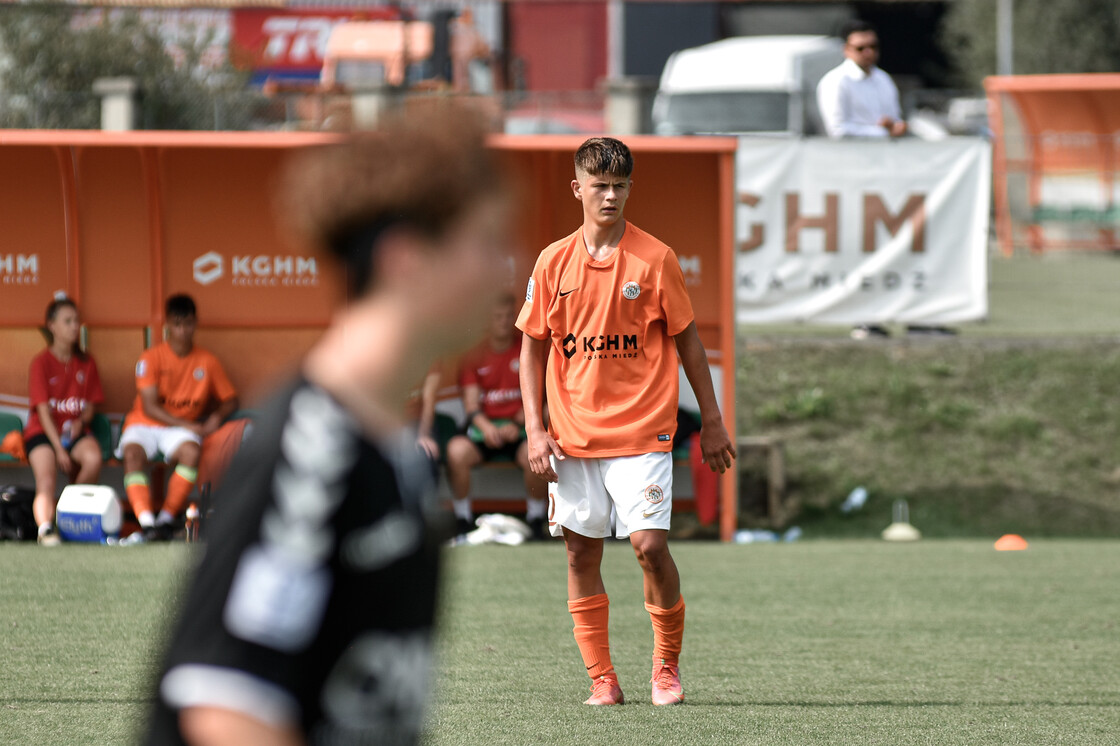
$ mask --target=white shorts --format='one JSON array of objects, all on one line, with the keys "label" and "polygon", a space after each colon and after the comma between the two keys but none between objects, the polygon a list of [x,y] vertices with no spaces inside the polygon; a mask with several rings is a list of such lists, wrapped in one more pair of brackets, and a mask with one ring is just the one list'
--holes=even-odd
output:
[{"label": "white shorts", "polygon": [[133,425],[125,428],[121,435],[116,454],[118,458],[123,458],[124,446],[130,444],[139,445],[144,451],[148,460],[152,461],[156,459],[157,455],[162,455],[165,460],[170,460],[183,443],[190,442],[201,445],[201,438],[194,432],[186,428],[178,427],[143,425]]},{"label": "white shorts", "polygon": [[672,509],[672,453],[656,452],[632,456],[605,458],[581,458],[569,456],[562,460],[550,457],[552,466],[558,477],[558,482],[549,484],[549,525],[552,536],[562,536],[562,527],[586,537],[605,538],[611,536],[612,506],[617,514],[616,538],[625,539],[632,532],[649,529],[669,530]]}]

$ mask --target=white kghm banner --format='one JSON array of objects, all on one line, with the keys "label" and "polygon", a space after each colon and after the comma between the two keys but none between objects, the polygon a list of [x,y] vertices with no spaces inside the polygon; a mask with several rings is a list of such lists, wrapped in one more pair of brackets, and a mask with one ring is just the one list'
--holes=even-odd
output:
[{"label": "white kghm banner", "polygon": [[987,254],[991,167],[989,143],[975,138],[956,138],[935,142],[907,139],[891,141],[740,139],[737,153],[736,258],[737,321],[750,324],[797,322],[828,324],[898,323],[941,325],[980,319],[987,314]]}]

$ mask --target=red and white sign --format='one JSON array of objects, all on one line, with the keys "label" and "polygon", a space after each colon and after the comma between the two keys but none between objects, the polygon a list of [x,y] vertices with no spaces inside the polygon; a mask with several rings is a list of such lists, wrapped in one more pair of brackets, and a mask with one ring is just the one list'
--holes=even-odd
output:
[{"label": "red and white sign", "polygon": [[337,24],[349,21],[399,19],[399,12],[391,7],[369,7],[360,9],[237,9],[233,11],[233,33],[231,57],[239,67],[257,70],[312,73],[321,69],[330,33]]}]

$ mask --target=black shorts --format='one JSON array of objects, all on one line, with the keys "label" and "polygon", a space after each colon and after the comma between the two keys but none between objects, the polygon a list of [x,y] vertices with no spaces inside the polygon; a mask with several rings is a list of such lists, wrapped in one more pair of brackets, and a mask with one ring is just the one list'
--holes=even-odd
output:
[{"label": "black shorts", "polygon": [[[517,451],[520,445],[527,438],[523,428],[520,439],[497,448],[492,448],[485,443],[480,430],[473,425],[469,425],[464,433],[476,446],[480,451],[483,462],[500,461],[515,461]],[[495,425],[503,425],[508,420],[496,420]]]},{"label": "black shorts", "polygon": [[[30,455],[33,450],[39,446],[46,445],[53,450],[53,447],[50,442],[48,437],[44,433],[40,433],[33,436],[24,443],[25,453]],[[67,453],[71,453],[75,445],[84,438],[93,436],[89,433],[83,433],[76,441],[72,442],[67,449]]]}]

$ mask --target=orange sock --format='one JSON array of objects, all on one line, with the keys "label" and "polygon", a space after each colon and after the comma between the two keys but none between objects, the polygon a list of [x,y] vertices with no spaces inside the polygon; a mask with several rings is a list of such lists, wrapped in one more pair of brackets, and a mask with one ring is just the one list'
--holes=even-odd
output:
[{"label": "orange sock", "polygon": [[609,600],[606,594],[595,595],[568,601],[568,607],[574,621],[574,635],[589,676],[593,679],[615,673],[611,662],[608,630]]},{"label": "orange sock", "polygon": [[151,513],[151,497],[148,476],[143,472],[135,472],[124,475],[124,484],[127,497],[135,515],[138,517],[145,512]]},{"label": "orange sock", "polygon": [[672,608],[665,609],[646,603],[645,607],[650,615],[654,633],[654,652],[653,659],[657,661],[662,660],[675,665],[678,661],[682,646],[685,614],[685,605],[682,596]]},{"label": "orange sock", "polygon": [[168,483],[167,494],[162,509],[173,516],[177,516],[185,507],[188,499],[197,481],[197,468],[185,466],[180,464],[175,469]]}]

